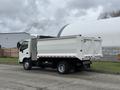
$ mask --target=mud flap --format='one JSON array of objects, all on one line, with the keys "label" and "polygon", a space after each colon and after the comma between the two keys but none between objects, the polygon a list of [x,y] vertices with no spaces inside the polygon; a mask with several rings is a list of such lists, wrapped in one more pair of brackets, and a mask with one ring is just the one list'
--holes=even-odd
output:
[{"label": "mud flap", "polygon": [[83,66],[83,69],[86,70],[90,70],[90,66],[92,63],[89,59],[88,61],[84,61],[82,62]]}]

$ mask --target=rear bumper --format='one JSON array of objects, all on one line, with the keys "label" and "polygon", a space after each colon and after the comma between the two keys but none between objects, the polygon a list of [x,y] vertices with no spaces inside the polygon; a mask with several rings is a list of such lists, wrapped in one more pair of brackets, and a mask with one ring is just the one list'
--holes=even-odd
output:
[{"label": "rear bumper", "polygon": [[99,54],[95,55],[86,55],[81,59],[84,60],[97,60],[102,58],[104,56],[101,54],[97,55]]},{"label": "rear bumper", "polygon": [[86,61],[82,61],[83,65],[90,64],[91,64],[93,63],[89,60],[84,60]]}]

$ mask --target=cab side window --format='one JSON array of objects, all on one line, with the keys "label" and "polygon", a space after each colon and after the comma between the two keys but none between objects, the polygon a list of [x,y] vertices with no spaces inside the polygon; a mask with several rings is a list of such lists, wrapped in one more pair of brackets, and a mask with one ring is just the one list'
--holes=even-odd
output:
[{"label": "cab side window", "polygon": [[21,46],[20,50],[22,51],[28,48],[28,41],[24,41]]}]

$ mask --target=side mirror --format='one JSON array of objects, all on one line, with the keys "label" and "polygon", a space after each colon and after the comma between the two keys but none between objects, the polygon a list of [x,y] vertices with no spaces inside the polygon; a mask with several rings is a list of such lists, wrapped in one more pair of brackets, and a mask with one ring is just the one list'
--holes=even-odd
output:
[{"label": "side mirror", "polygon": [[17,48],[19,49],[21,45],[19,41],[17,44]]}]

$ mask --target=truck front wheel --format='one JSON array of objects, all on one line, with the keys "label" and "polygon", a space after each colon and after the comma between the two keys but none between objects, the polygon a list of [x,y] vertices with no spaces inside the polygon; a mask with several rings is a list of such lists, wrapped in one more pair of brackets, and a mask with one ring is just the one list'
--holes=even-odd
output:
[{"label": "truck front wheel", "polygon": [[32,65],[30,60],[26,60],[23,62],[23,66],[24,70],[31,70],[32,69]]},{"label": "truck front wheel", "polygon": [[70,69],[69,63],[65,61],[61,61],[63,62],[59,62],[57,66],[57,69],[58,73],[62,74],[66,74],[69,73]]}]

